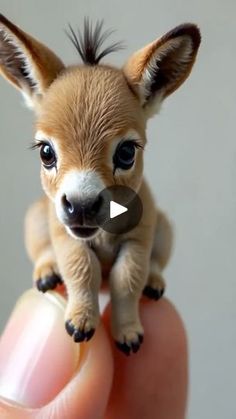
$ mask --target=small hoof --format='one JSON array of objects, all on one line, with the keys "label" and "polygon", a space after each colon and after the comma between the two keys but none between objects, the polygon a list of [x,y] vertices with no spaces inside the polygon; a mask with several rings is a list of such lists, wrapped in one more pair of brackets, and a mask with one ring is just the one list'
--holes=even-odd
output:
[{"label": "small hoof", "polygon": [[149,298],[157,301],[158,300],[163,296],[165,290],[164,289],[155,289],[148,285],[144,288],[143,292],[143,296],[144,295]]},{"label": "small hoof", "polygon": [[126,356],[129,356],[132,352],[134,353],[138,352],[143,341],[143,335],[139,334],[138,336],[138,340],[134,342],[130,342],[128,345],[126,342],[122,343],[117,341],[115,343],[118,349],[123,352]]},{"label": "small hoof", "polygon": [[71,321],[72,320],[68,320],[65,324],[65,327],[68,334],[73,337],[73,338],[76,343],[85,341],[89,341],[91,339],[95,332],[95,328],[94,330],[93,328],[88,331],[81,330],[75,327]]},{"label": "small hoof", "polygon": [[38,279],[36,282],[37,289],[42,292],[45,293],[46,291],[54,289],[58,284],[62,284],[62,280],[61,279],[58,275],[54,274],[53,275]]}]

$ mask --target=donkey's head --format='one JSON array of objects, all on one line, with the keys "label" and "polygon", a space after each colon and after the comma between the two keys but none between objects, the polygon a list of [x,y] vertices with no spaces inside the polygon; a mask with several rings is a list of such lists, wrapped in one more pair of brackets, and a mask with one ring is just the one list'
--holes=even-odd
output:
[{"label": "donkey's head", "polygon": [[84,35],[77,38],[71,29],[70,36],[82,59],[83,65],[65,67],[61,60],[50,50],[0,15],[0,70],[4,77],[22,92],[28,105],[34,108],[36,113],[36,122],[35,147],[39,147],[42,164],[41,175],[43,187],[47,195],[54,201],[58,218],[67,228],[72,235],[90,237],[94,232],[94,218],[100,205],[97,197],[100,191],[115,184],[126,185],[138,192],[141,183],[143,168],[143,151],[146,141],[145,131],[147,119],[157,111],[162,101],[182,84],[192,69],[200,42],[200,32],[194,24],[186,24],[179,26],[134,54],[122,69],[99,64],[101,58],[117,48],[117,43],[101,52],[100,47],[106,36],[101,33],[101,25],[97,24],[93,32],[88,20],[85,22]]}]

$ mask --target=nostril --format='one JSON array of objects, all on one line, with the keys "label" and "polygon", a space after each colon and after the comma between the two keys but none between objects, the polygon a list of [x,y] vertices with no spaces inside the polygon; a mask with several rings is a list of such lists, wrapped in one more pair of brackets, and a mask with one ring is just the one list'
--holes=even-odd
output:
[{"label": "nostril", "polygon": [[62,198],[62,202],[63,206],[67,213],[68,212],[70,213],[68,214],[73,214],[74,212],[74,207],[72,203],[67,199],[67,198],[65,194]]}]

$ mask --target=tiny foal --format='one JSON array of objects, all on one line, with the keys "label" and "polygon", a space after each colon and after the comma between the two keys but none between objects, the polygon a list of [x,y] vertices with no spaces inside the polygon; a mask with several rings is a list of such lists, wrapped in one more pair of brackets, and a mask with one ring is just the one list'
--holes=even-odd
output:
[{"label": "tiny foal", "polygon": [[[126,354],[137,351],[143,339],[143,329],[139,316],[139,302],[142,292],[151,298],[158,299],[163,295],[165,284],[161,273],[168,261],[171,251],[172,233],[170,225],[164,213],[156,207],[148,186],[143,177],[143,155],[146,142],[146,126],[148,119],[158,111],[163,100],[177,89],[190,74],[200,43],[200,32],[194,24],[182,24],[132,55],[122,69],[99,63],[102,58],[119,47],[116,43],[101,51],[101,45],[109,33],[102,33],[102,26],[99,22],[93,30],[89,21],[85,19],[84,34],[77,36],[71,27],[68,34],[84,63],[67,67],[52,51],[16,26],[0,14],[0,68],[2,75],[22,93],[28,106],[34,109],[36,115],[35,148],[39,148],[41,161],[41,178],[45,196],[32,206],[26,216],[26,244],[29,255],[34,264],[34,280],[39,290],[43,292],[55,288],[62,280],[67,288],[68,300],[65,316],[66,329],[76,342],[88,341],[92,336],[99,321],[98,293],[105,270],[109,280],[112,308],[112,333],[118,347]],[[103,189],[113,185],[127,186],[138,192],[143,204],[143,213],[140,223],[129,232],[118,235],[103,231],[95,222],[96,198]]]}]

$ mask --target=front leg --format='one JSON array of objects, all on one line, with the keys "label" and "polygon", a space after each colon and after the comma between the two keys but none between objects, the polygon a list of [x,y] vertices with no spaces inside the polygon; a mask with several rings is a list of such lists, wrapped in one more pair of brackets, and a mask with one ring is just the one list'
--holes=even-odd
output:
[{"label": "front leg", "polygon": [[110,283],[112,307],[112,332],[118,348],[128,355],[132,352],[137,352],[143,340],[143,328],[140,321],[139,310],[139,301],[145,284],[147,279],[150,257],[149,246],[133,241],[127,241],[121,248],[119,254],[110,274]]},{"label": "front leg", "polygon": [[48,222],[48,199],[44,196],[32,205],[27,212],[25,223],[25,239],[27,251],[34,264],[34,268],[33,279],[38,289],[43,292],[56,288],[57,285],[63,283],[59,273],[54,251],[52,246]]},{"label": "front leg", "polygon": [[75,342],[87,341],[93,336],[96,327],[99,321],[99,316],[98,293],[101,281],[101,269],[100,264],[95,254],[88,246],[86,242],[73,239],[63,231],[54,239],[54,246],[60,272],[62,276],[67,290],[68,300],[65,316],[65,324],[67,332],[72,336]]}]

